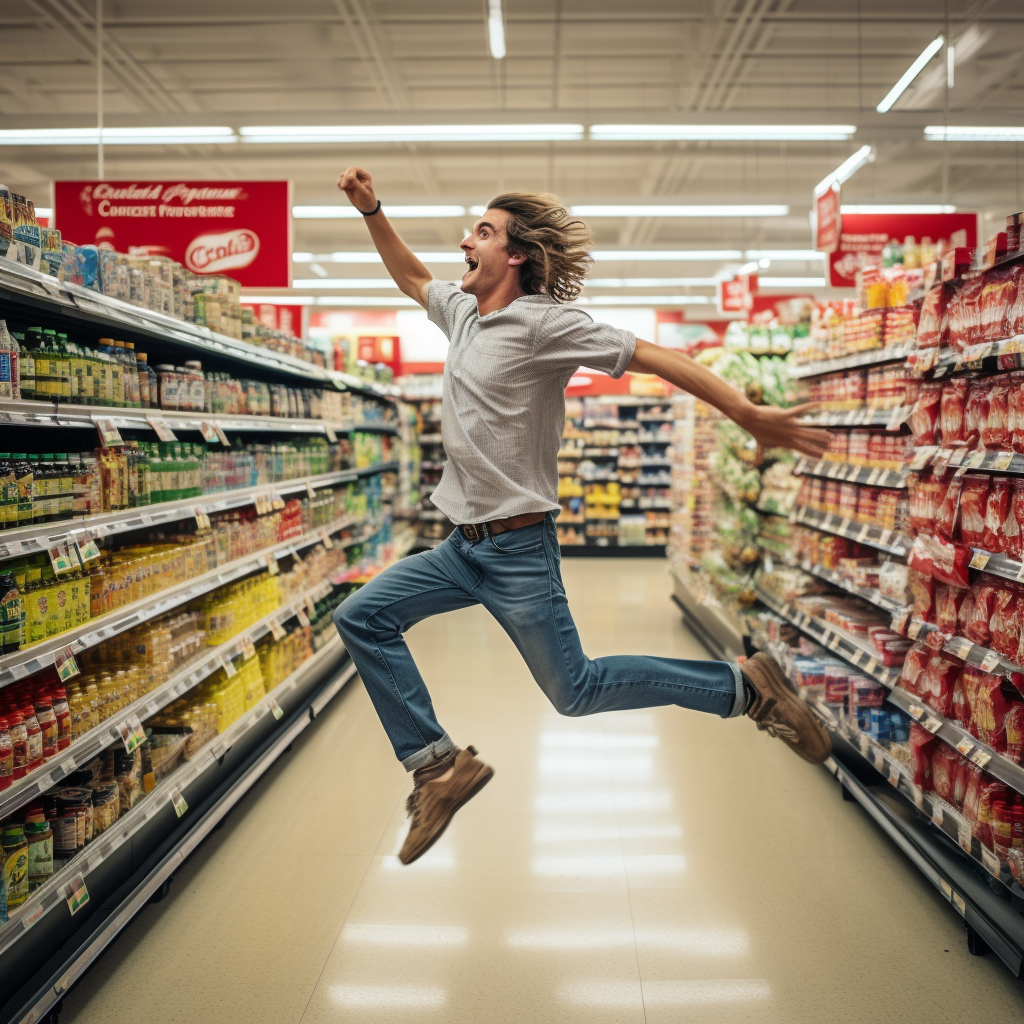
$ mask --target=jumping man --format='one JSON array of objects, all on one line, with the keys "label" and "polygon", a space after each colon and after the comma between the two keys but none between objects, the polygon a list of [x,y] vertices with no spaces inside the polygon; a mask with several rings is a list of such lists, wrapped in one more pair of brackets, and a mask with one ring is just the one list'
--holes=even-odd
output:
[{"label": "jumping man", "polygon": [[429,615],[482,604],[508,633],[557,712],[572,716],[671,704],[730,718],[746,715],[809,761],[822,762],[830,752],[829,736],[789,687],[777,662],[761,652],[744,664],[641,656],[614,656],[590,660],[583,652],[562,585],[556,532],[557,458],[564,422],[564,390],[581,365],[619,377],[626,371],[655,375],[710,404],[748,431],[763,447],[787,447],[817,457],[828,447],[828,433],[800,424],[802,408],[755,407],[741,393],[690,358],[636,338],[632,333],[596,322],[574,305],[590,265],[591,233],[550,194],[506,193],[494,198],[461,246],[468,267],[459,284],[436,280],[402,240],[381,210],[369,172],[352,166],[339,177],[338,186],[364,216],[374,244],[395,284],[424,308],[450,341],[443,382],[442,427],[447,463],[432,501],[457,527],[443,545],[399,561],[346,599],[333,617],[399,759],[414,778],[409,802],[410,829],[399,857],[406,865],[422,855],[440,836],[453,816],[494,774],[471,747],[459,749],[437,721],[428,692],[402,634]]}]

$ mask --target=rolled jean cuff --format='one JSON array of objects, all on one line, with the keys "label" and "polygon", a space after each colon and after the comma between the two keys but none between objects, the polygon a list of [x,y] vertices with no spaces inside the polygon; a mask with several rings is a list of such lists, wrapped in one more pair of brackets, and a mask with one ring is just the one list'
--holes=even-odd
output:
[{"label": "rolled jean cuff", "polygon": [[439,757],[450,752],[455,746],[449,735],[445,732],[440,739],[432,743],[402,760],[403,767],[410,773],[431,763]]},{"label": "rolled jean cuff", "polygon": [[731,718],[738,717],[744,714],[746,706],[746,692],[739,664],[730,662],[728,664],[733,671],[735,678],[735,700],[732,709],[729,714],[722,717]]}]

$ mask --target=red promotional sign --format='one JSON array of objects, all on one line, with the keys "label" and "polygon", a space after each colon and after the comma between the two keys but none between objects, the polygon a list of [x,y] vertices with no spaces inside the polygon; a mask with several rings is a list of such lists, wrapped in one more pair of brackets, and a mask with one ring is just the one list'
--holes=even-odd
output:
[{"label": "red promotional sign", "polygon": [[78,244],[108,244],[116,250],[141,255],[161,255],[179,261],[195,274],[226,274],[248,287],[291,287],[291,183],[286,181],[59,181],[55,183],[54,225],[60,228],[63,237]]},{"label": "red promotional sign", "polygon": [[839,246],[842,224],[840,190],[838,183],[831,186],[824,192],[815,197],[816,211],[816,235],[815,246],[818,251],[829,253],[835,252]]},{"label": "red promotional sign", "polygon": [[855,287],[856,272],[864,265],[879,265],[883,249],[890,242],[902,242],[910,235],[918,242],[927,236],[934,244],[942,240],[953,246],[977,246],[977,215],[973,213],[920,214],[886,213],[882,214],[847,214],[843,216],[838,250],[829,255],[830,282],[833,287]]},{"label": "red promotional sign", "polygon": [[252,309],[257,322],[273,330],[278,330],[296,337],[303,337],[303,305],[267,303],[258,303],[244,302],[244,296],[241,305]]},{"label": "red promotional sign", "polygon": [[735,316],[744,315],[750,307],[752,294],[757,291],[757,274],[742,274],[735,277],[717,281],[717,303],[719,314],[723,316]]}]

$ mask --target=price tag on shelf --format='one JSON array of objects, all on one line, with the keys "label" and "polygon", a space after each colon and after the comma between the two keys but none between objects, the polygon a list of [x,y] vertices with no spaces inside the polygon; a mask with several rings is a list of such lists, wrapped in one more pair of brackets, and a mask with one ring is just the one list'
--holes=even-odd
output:
[{"label": "price tag on shelf", "polygon": [[276,641],[283,639],[286,634],[286,632],[281,623],[275,618],[270,621],[269,625],[273,639]]},{"label": "price tag on shelf", "polygon": [[132,714],[117,726],[117,731],[125,747],[127,753],[131,754],[146,741],[145,732],[137,714]]},{"label": "price tag on shelf", "polygon": [[219,442],[225,447],[230,447],[230,442],[223,428],[218,424],[214,424],[214,428]]},{"label": "price tag on shelf", "polygon": [[332,537],[328,534],[324,534],[322,541],[323,546],[327,549],[333,549],[334,543]]},{"label": "price tag on shelf", "polygon": [[987,453],[982,449],[978,449],[973,452],[966,464],[968,468],[977,469],[982,467],[986,460]]},{"label": "price tag on shelf", "polygon": [[296,617],[301,627],[306,628],[310,627],[310,620],[304,607],[300,607],[296,613]]},{"label": "price tag on shelf", "polygon": [[899,770],[895,762],[889,762],[888,779],[890,784],[895,787],[898,787],[900,776]]},{"label": "price tag on shelf", "polygon": [[834,652],[840,647],[841,638],[836,634],[832,633],[828,638],[827,643],[827,648]]},{"label": "price tag on shelf", "polygon": [[188,805],[179,789],[175,787],[170,790],[170,801],[175,811],[178,818],[180,818],[188,811]]},{"label": "price tag on shelf", "polygon": [[285,503],[282,497],[275,491],[271,493],[271,502],[273,510],[280,510],[285,507]]},{"label": "price tag on shelf", "polygon": [[866,483],[870,486],[876,485],[883,471],[878,468],[873,468],[869,474]]},{"label": "price tag on shelf", "polygon": [[78,873],[64,886],[63,893],[72,917],[89,902],[89,894],[82,874]]},{"label": "price tag on shelf", "polygon": [[200,421],[200,432],[204,440],[208,443],[212,443],[219,442],[219,437],[215,428],[212,424],[206,421]]},{"label": "price tag on shelf", "polygon": [[840,522],[839,526],[839,530],[844,533],[848,533],[850,530],[851,522],[848,517],[843,517]]},{"label": "price tag on shelf", "polygon": [[909,623],[905,634],[911,639],[916,639],[920,634],[924,624],[921,620],[915,619]]},{"label": "price tag on shelf", "polygon": [[879,543],[884,546],[890,546],[893,540],[893,531],[889,529],[884,529],[880,531],[879,539]]},{"label": "price tag on shelf", "polygon": [[962,896],[954,890],[952,896],[952,903],[961,914],[962,916],[966,916],[966,905]]},{"label": "price tag on shelf", "polygon": [[935,446],[925,446],[927,447],[917,448],[909,464],[910,471],[920,471],[928,465],[938,450]]},{"label": "price tag on shelf", "polygon": [[79,558],[83,565],[90,561],[100,557],[101,553],[99,548],[92,536],[89,532],[83,532],[75,538],[75,543],[77,547]]},{"label": "price tag on shelf", "polygon": [[326,435],[329,442],[333,443],[337,442],[337,434],[335,428],[332,424],[326,423],[324,425]]},{"label": "price tag on shelf", "polygon": [[877,660],[873,656],[868,656],[867,660],[864,667],[867,672],[873,675],[878,672],[880,666]]},{"label": "price tag on shelf", "polygon": [[974,747],[974,741],[969,737],[963,737],[956,745],[956,749],[963,755],[966,757],[970,754]]},{"label": "price tag on shelf", "polygon": [[164,419],[156,416],[147,416],[146,421],[155,432],[159,441],[166,442],[173,442],[177,440],[177,437]]},{"label": "price tag on shelf", "polygon": [[312,500],[316,498],[316,493],[315,489],[313,485],[310,481],[306,481],[305,486],[306,491],[308,498]]},{"label": "price tag on shelf", "polygon": [[931,819],[934,824],[940,828],[943,826],[944,818],[944,810],[942,804],[937,800],[933,800],[932,805],[932,810]]},{"label": "price tag on shelf", "polygon": [[294,560],[296,562],[301,564],[304,561],[300,553],[297,548],[291,547],[288,552]]},{"label": "price tag on shelf", "polygon": [[903,406],[898,406],[893,409],[886,426],[886,430],[892,432],[898,431],[901,427],[906,416],[906,410]]},{"label": "price tag on shelf", "polygon": [[880,773],[884,770],[885,760],[880,750],[874,749],[872,753],[872,760],[875,767]]},{"label": "price tag on shelf", "polygon": [[67,573],[72,572],[76,567],[67,545],[65,541],[62,540],[48,547],[48,555],[54,573],[58,576]]},{"label": "price tag on shelf", "polygon": [[925,712],[925,709],[921,706],[915,703],[908,704],[907,712],[915,721],[919,721]]},{"label": "price tag on shelf", "polygon": [[118,431],[112,420],[105,418],[95,419],[95,424],[99,434],[102,447],[117,447],[124,446],[125,443]]},{"label": "price tag on shelf", "polygon": [[867,756],[871,748],[870,738],[864,732],[858,732],[858,746],[862,755]]},{"label": "price tag on shelf", "polygon": [[993,454],[991,458],[992,468],[998,471],[1004,471],[1010,468],[1014,459],[1014,453],[1010,452],[999,452]]},{"label": "price tag on shelf", "polygon": [[275,719],[279,721],[284,717],[284,712],[276,700],[270,698],[268,705]]},{"label": "price tag on shelf", "polygon": [[935,363],[938,349],[934,347],[920,350],[916,354],[916,368],[919,372],[924,373],[932,369]]},{"label": "price tag on shelf", "polygon": [[961,659],[966,660],[975,646],[972,642],[962,637],[954,637],[945,644],[945,651]]},{"label": "price tag on shelf", "polygon": [[1000,655],[996,652],[991,650],[986,652],[979,666],[983,671],[991,673],[1000,665],[1001,661]]},{"label": "price tag on shelf", "polygon": [[940,885],[943,892],[947,899],[948,900],[952,900],[953,892],[951,885],[943,879],[940,879]]},{"label": "price tag on shelf", "polygon": [[277,575],[279,571],[279,566],[277,561],[273,554],[267,553],[262,560],[268,571],[271,576]]},{"label": "price tag on shelf", "polygon": [[990,556],[987,552],[976,550],[973,554],[969,564],[971,568],[981,570],[985,569],[990,560]]},{"label": "price tag on shelf", "polygon": [[929,733],[934,734],[938,732],[942,725],[942,719],[933,716],[929,716],[921,722],[922,727],[926,729]]},{"label": "price tag on shelf", "polygon": [[79,674],[80,671],[70,645],[62,649],[54,654],[54,666],[61,682],[65,682],[70,679]]},{"label": "price tag on shelf", "polygon": [[979,748],[973,751],[970,756],[970,760],[980,768],[984,768],[991,760],[991,754]]},{"label": "price tag on shelf", "polygon": [[958,842],[961,848],[970,855],[972,848],[972,835],[970,827],[963,822],[958,825]]},{"label": "price tag on shelf", "polygon": [[242,652],[245,660],[250,660],[256,656],[256,651],[255,646],[250,636],[243,637],[242,646]]},{"label": "price tag on shelf", "polygon": [[229,657],[220,656],[219,661],[226,674],[229,678],[233,677],[237,674],[237,670],[233,664],[233,660]]},{"label": "price tag on shelf", "polygon": [[196,522],[197,530],[202,531],[210,529],[211,523],[209,516],[201,507],[197,506],[193,510],[194,517]]},{"label": "price tag on shelf", "polygon": [[967,453],[967,448],[960,447],[953,450],[946,461],[948,466],[960,467]]},{"label": "price tag on shelf", "polygon": [[924,811],[924,794],[922,789],[915,784],[911,783],[910,785],[913,801],[916,807],[920,810]]},{"label": "price tag on shelf", "polygon": [[1001,874],[1001,867],[999,859],[996,854],[987,847],[983,845],[981,847],[981,858],[983,866],[995,877],[999,878]]},{"label": "price tag on shelf", "polygon": [[316,611],[314,599],[309,593],[305,597],[305,606],[307,613],[311,619],[316,616]]}]

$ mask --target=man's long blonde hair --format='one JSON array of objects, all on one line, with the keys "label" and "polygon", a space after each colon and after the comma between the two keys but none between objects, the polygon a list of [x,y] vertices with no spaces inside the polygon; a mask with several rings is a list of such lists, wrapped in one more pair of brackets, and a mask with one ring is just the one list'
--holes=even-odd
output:
[{"label": "man's long blonde hair", "polygon": [[593,262],[589,252],[594,240],[585,222],[572,219],[566,207],[552,193],[508,192],[497,196],[488,203],[488,208],[502,209],[508,213],[506,252],[524,255],[527,259],[519,268],[520,284],[526,294],[546,294],[559,303],[575,301],[582,289],[584,280]]}]

